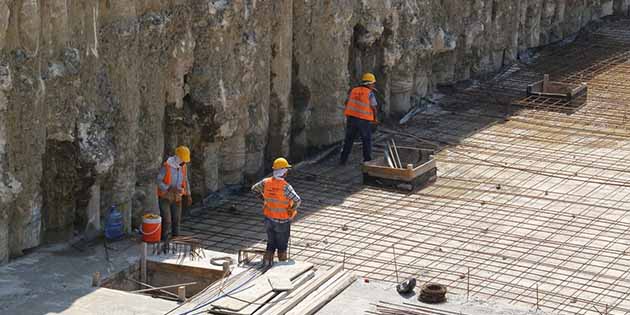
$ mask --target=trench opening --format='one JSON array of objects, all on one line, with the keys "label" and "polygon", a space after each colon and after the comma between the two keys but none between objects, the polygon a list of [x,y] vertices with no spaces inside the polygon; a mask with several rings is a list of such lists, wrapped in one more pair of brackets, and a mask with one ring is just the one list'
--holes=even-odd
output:
[{"label": "trench opening", "polygon": [[100,286],[111,289],[146,295],[157,298],[172,300],[178,300],[178,287],[185,286],[185,297],[190,298],[222,278],[225,273],[221,270],[215,270],[187,265],[179,265],[157,262],[148,260],[146,265],[147,269],[146,280],[141,282],[141,266],[140,262],[133,264],[129,267],[104,279]]}]

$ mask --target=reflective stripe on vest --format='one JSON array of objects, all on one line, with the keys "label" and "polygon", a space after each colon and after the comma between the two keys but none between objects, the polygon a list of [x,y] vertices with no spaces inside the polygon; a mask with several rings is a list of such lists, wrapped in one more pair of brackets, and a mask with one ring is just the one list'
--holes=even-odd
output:
[{"label": "reflective stripe on vest", "polygon": [[365,120],[372,121],[374,120],[374,115],[372,107],[370,105],[370,96],[371,91],[368,87],[360,86],[351,90],[346,106],[344,113],[345,116],[350,116]]},{"label": "reflective stripe on vest", "polygon": [[279,220],[285,220],[289,219],[288,209],[290,208],[291,200],[285,196],[285,188],[287,183],[284,179],[266,178],[264,182],[263,196],[264,200],[263,213],[266,217]]},{"label": "reflective stripe on vest", "polygon": [[[169,162],[164,162],[163,166],[165,169],[165,175],[163,181],[164,184],[170,187],[171,183],[171,166],[167,163]],[[186,191],[186,175],[187,171],[186,169],[186,165],[184,164],[181,169],[182,169],[181,190],[182,188],[183,194],[181,195],[184,195]],[[167,193],[166,191],[162,191],[158,185],[157,189],[157,193],[158,197],[162,197],[166,195]]]}]

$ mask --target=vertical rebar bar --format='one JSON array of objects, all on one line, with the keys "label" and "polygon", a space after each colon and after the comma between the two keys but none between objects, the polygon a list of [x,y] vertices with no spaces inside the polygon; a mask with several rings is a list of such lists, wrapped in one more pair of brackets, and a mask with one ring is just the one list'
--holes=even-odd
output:
[{"label": "vertical rebar bar", "polygon": [[393,257],[395,270],[396,278],[396,282],[399,283],[400,283],[398,271],[397,266],[396,255],[395,250],[395,246],[396,245],[392,244]]},{"label": "vertical rebar bar", "polygon": [[538,283],[536,283],[536,309],[537,311],[540,310],[540,305],[537,303],[539,302],[538,297]]},{"label": "vertical rebar bar", "polygon": [[467,267],[467,301],[469,300],[470,294],[470,267]]}]

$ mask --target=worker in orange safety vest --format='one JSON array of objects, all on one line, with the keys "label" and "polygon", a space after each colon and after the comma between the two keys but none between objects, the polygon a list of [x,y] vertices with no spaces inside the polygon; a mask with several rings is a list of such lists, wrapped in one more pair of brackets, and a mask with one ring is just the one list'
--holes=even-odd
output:
[{"label": "worker in orange safety vest", "polygon": [[263,266],[272,266],[275,252],[277,249],[278,261],[286,261],[288,258],[287,252],[290,235],[290,226],[291,222],[297,214],[297,209],[301,203],[301,199],[290,184],[285,179],[285,178],[291,166],[285,158],[277,158],[273,164],[273,176],[262,180],[252,186],[251,190],[257,194],[264,200],[263,211],[265,227],[267,234],[267,244],[266,251],[263,257]]},{"label": "worker in orange safety vest", "polygon": [[340,162],[341,166],[346,164],[355,138],[358,134],[362,140],[363,158],[363,162],[371,161],[372,143],[372,134],[371,125],[377,123],[376,114],[377,101],[374,93],[376,81],[375,76],[371,73],[365,73],[362,77],[362,83],[351,90],[347,99],[344,112],[347,120],[346,131],[343,149],[341,155]]},{"label": "worker in orange safety vest", "polygon": [[167,241],[169,232],[174,236],[180,235],[180,225],[182,213],[182,197],[186,197],[188,206],[192,205],[192,200],[191,196],[186,164],[190,162],[190,151],[188,147],[184,146],[178,146],[175,151],[175,155],[168,158],[163,164],[157,178],[158,185],[157,190],[160,212],[162,220],[161,241]]}]

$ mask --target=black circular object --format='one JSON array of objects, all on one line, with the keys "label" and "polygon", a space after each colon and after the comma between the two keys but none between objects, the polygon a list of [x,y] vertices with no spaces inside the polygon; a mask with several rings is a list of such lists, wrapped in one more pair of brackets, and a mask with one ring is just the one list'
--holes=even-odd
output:
[{"label": "black circular object", "polygon": [[419,301],[432,304],[446,302],[446,296],[447,290],[446,286],[439,284],[433,283],[429,283],[424,285],[421,289],[420,294],[418,298]]},{"label": "black circular object", "polygon": [[406,294],[410,294],[412,292],[416,285],[416,279],[414,278],[410,278],[396,286],[397,292],[404,295]]}]

